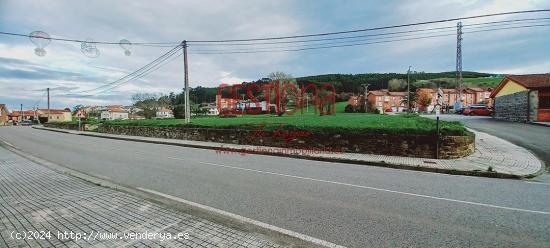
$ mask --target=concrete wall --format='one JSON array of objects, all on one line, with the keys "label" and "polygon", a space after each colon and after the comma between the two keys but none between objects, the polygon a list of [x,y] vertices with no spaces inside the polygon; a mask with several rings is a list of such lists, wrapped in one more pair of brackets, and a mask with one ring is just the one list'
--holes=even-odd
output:
[{"label": "concrete wall", "polygon": [[528,101],[529,95],[528,91],[522,91],[511,94],[505,95],[495,97],[495,101],[494,106],[495,111],[494,118],[499,119],[520,122],[524,122],[528,121],[528,112],[529,110],[528,105],[529,105]]},{"label": "concrete wall", "polygon": [[[255,130],[223,129],[197,128],[188,128],[181,126],[161,127],[101,125],[97,130],[102,133],[175,139],[206,141],[225,143],[255,145],[304,149],[318,149],[342,152],[377,154],[416,157],[435,158],[437,137],[431,135],[404,135],[382,134],[323,134],[299,135],[289,140],[273,133],[259,132]],[[471,136],[448,136],[440,138],[440,158],[455,158],[467,156],[474,152],[475,137]]]}]

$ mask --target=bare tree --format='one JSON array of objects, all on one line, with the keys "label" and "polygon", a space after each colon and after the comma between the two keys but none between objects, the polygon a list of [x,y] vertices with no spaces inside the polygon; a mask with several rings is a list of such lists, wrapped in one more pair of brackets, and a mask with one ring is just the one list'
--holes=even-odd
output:
[{"label": "bare tree", "polygon": [[391,91],[401,91],[406,89],[407,85],[407,84],[406,80],[402,79],[391,79],[388,83],[388,89]]}]

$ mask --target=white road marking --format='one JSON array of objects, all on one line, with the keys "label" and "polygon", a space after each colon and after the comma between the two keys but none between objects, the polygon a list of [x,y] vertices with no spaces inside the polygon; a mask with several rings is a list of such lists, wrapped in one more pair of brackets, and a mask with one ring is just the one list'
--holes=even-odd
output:
[{"label": "white road marking", "polygon": [[[240,170],[253,172],[272,175],[287,177],[305,180],[328,183],[332,184],[373,190],[391,193],[406,195],[430,199],[452,202],[494,208],[514,211],[530,213],[537,214],[550,215],[550,212],[508,207],[476,202],[467,201],[427,195],[392,190],[381,188],[359,185],[347,183],[326,180],[307,177],[298,176],[286,174],[252,169],[239,167],[220,164],[213,163],[203,162],[198,161],[198,163],[209,165]],[[165,157],[167,158],[177,160],[186,160],[181,158],[171,157]]]},{"label": "white road marking", "polygon": [[327,247],[336,248],[346,248],[343,246],[337,245],[333,243],[296,232],[278,227],[242,216],[212,207],[198,203],[190,201],[174,196],[166,194],[156,191],[144,188],[138,188],[137,189],[154,194],[189,205],[195,207],[226,216],[236,219],[243,222],[249,223],[255,225],[274,231],[278,232],[300,239],[319,245]]}]

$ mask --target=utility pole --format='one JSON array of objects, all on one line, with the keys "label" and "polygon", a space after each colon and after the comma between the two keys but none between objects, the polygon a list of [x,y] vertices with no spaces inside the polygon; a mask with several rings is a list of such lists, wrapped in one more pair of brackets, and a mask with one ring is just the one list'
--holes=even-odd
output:
[{"label": "utility pole", "polygon": [[362,85],[364,89],[364,98],[365,112],[368,112],[368,101],[367,97],[368,93],[368,86],[369,88],[370,84],[362,84]]},{"label": "utility pole", "polygon": [[24,119],[23,106],[23,104],[20,104],[20,116],[19,114],[20,118],[20,123],[22,123]]},{"label": "utility pole", "polygon": [[411,66],[409,66],[407,73],[407,112],[411,113],[410,112],[410,105],[411,107],[410,102],[410,74]]},{"label": "utility pole", "polygon": [[183,48],[184,64],[184,78],[185,88],[184,92],[185,110],[185,123],[190,123],[190,102],[189,95],[188,68],[187,47],[187,43],[185,39],[182,43]]},{"label": "utility pole", "polygon": [[463,91],[464,89],[462,75],[462,22],[458,22],[457,25],[457,37],[456,58],[456,82],[458,94],[458,98],[460,98],[456,101],[460,101],[460,107],[463,107]]},{"label": "utility pole", "polygon": [[50,88],[47,88],[47,108],[48,112],[47,117],[47,121],[45,122],[49,122],[50,114]]}]

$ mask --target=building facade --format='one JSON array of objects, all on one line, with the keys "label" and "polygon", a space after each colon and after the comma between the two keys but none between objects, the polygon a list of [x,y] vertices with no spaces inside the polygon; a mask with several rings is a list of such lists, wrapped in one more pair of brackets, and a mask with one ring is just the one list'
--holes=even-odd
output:
[{"label": "building facade", "polygon": [[4,104],[0,104],[0,125],[7,125],[7,124],[9,121],[10,120],[9,115],[10,114],[8,109],[6,105]]},{"label": "building facade", "polygon": [[[367,100],[370,108],[375,108],[382,112],[402,112],[406,110],[406,98],[407,92],[391,92],[387,90],[377,90],[375,91],[369,91],[367,96]],[[358,105],[360,99],[354,99]]]},{"label": "building facade", "polygon": [[156,118],[164,119],[167,118],[174,118],[174,115],[172,110],[164,108],[159,108],[156,112]]},{"label": "building facade", "polygon": [[101,120],[124,120],[129,119],[129,113],[123,109],[119,107],[111,107],[101,112]]},{"label": "building facade", "polygon": [[527,75],[509,75],[505,77],[495,89],[491,95],[494,100],[494,104],[495,118],[500,119],[521,122],[550,122],[550,74],[531,74]]}]

